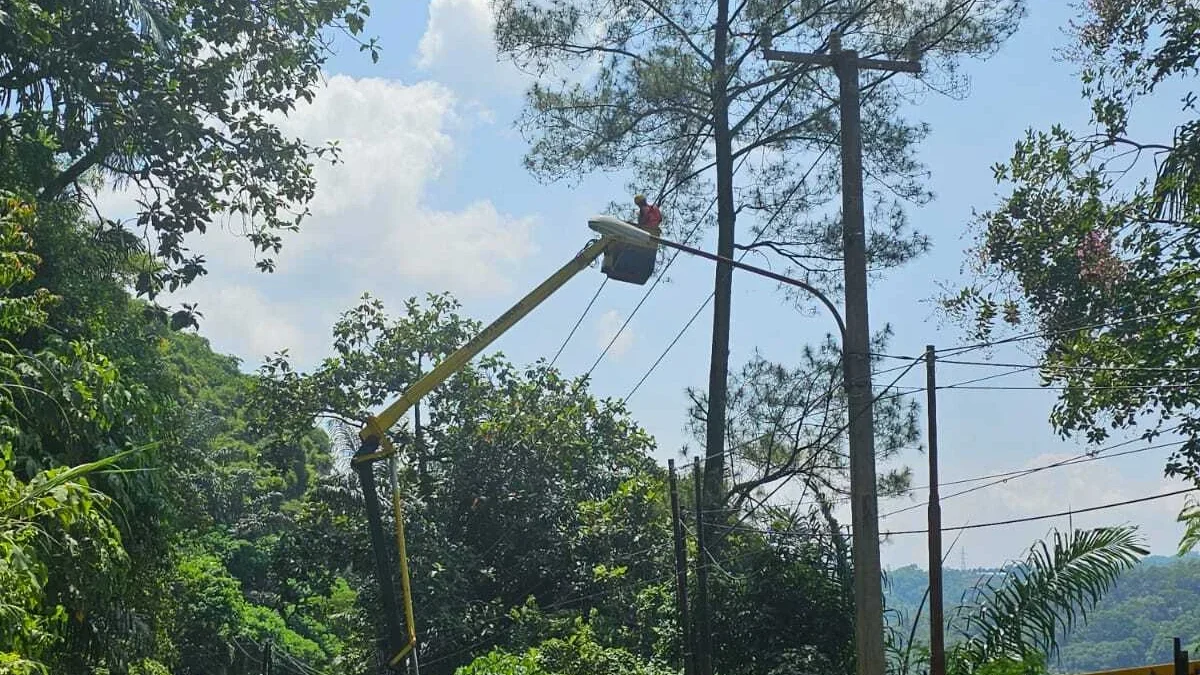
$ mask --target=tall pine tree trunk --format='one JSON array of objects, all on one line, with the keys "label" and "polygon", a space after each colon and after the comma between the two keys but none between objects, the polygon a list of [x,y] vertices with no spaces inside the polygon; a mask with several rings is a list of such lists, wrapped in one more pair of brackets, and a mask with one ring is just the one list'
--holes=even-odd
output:
[{"label": "tall pine tree trunk", "polygon": [[[732,266],[719,262],[716,269],[714,306],[704,470],[705,494],[708,507],[718,506],[724,502],[723,477],[725,470],[725,439],[731,305]],[[718,255],[733,257],[735,237],[735,210],[733,188],[732,140],[729,121],[726,66],[728,46],[729,0],[718,0],[715,38],[712,88],[717,182]]]}]

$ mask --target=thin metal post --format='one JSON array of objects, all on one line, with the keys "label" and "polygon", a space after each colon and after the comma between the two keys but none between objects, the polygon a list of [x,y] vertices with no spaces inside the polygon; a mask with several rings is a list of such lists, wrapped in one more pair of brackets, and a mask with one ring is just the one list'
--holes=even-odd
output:
[{"label": "thin metal post", "polygon": [[704,477],[699,457],[694,462],[696,532],[698,547],[697,570],[697,604],[696,643],[697,647],[696,670],[697,675],[712,675],[712,656],[708,593],[708,568],[704,510],[705,506],[704,495]]},{"label": "thin metal post", "polygon": [[372,462],[364,462],[354,466],[360,482],[367,514],[368,533],[371,539],[378,586],[383,607],[386,633],[383,640],[385,652],[382,656],[385,663],[389,657],[399,649],[398,638],[401,633],[401,626],[396,591],[392,577],[387,542],[383,529],[381,511]]},{"label": "thin metal post", "polygon": [[941,519],[939,487],[936,391],[936,376],[935,371],[936,353],[932,345],[926,346],[927,392],[927,423],[929,475],[928,524],[930,615],[930,675],[946,675],[945,657],[944,624]]},{"label": "thin metal post", "polygon": [[676,584],[676,595],[683,661],[685,675],[695,675],[694,634],[689,613],[687,589],[687,556],[678,494],[676,469],[674,459],[668,459],[670,500],[673,530]]}]

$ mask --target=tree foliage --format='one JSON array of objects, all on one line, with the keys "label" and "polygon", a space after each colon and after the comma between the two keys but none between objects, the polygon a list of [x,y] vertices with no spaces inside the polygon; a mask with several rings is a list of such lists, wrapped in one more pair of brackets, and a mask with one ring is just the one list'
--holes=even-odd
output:
[{"label": "tree foliage", "polygon": [[[841,290],[843,241],[840,210],[836,204],[840,183],[837,81],[832,69],[765,61],[760,52],[767,45],[826,53],[833,33],[839,34],[845,47],[873,57],[922,54],[926,61],[925,83],[937,90],[957,90],[963,83],[955,68],[963,57],[987,55],[1014,30],[1024,4],[1019,0],[914,1],[908,0],[747,0],[709,4],[685,0],[500,0],[496,5],[496,36],[500,52],[540,78],[529,90],[521,124],[531,143],[525,164],[539,178],[555,180],[601,171],[627,171],[632,191],[649,193],[665,212],[664,231],[678,238],[690,238],[716,222],[718,255],[733,257],[737,248],[780,257],[789,274],[831,291]],[[872,186],[867,247],[871,266],[878,271],[899,265],[927,251],[928,237],[908,227],[903,205],[929,200],[915,148],[929,130],[900,114],[905,92],[892,73],[871,75],[862,85],[864,168]],[[732,269],[719,264],[716,274],[709,393],[714,405],[706,437],[706,492],[716,505],[723,502],[725,399],[727,381]]]},{"label": "tree foliage", "polygon": [[[206,271],[204,257],[185,244],[221,218],[242,218],[238,226],[257,252],[271,256],[282,247],[281,233],[298,228],[314,191],[311,162],[329,151],[283,135],[277,122],[301,100],[311,100],[330,47],[330,29],[360,36],[370,10],[362,0],[292,0],[250,1],[142,0],[94,2],[81,0],[13,1],[0,10],[0,41],[5,47],[0,69],[0,143],[12,152],[43,157],[22,179],[42,203],[70,195],[88,200],[87,177],[94,175],[135,191],[140,211],[127,242],[150,241],[158,265],[144,267],[136,279],[138,292],[149,296],[187,284]],[[273,269],[273,259],[265,256],[256,263],[263,270]],[[374,55],[377,48],[373,40],[361,44]],[[110,223],[115,234],[127,231],[122,225]]]},{"label": "tree foliage", "polygon": [[[1116,429],[1143,429],[1148,437],[1175,431],[1187,439],[1168,461],[1166,473],[1192,479],[1200,475],[1193,373],[1200,364],[1195,338],[1198,326],[1196,269],[1200,195],[1195,173],[1200,152],[1200,124],[1191,90],[1200,56],[1200,12],[1193,3],[1174,0],[1115,0],[1089,4],[1077,28],[1071,54],[1082,67],[1083,96],[1092,110],[1093,134],[1056,126],[1048,131],[1031,131],[1017,144],[1012,160],[996,167],[996,178],[1009,188],[999,207],[982,215],[978,241],[969,258],[975,278],[969,286],[944,298],[947,309],[987,339],[1004,337],[997,332],[1010,325],[1030,330],[1015,337],[1024,342],[1035,336],[1044,382],[1064,388],[1050,420],[1059,431],[1100,442]],[[1138,131],[1137,114],[1147,107],[1169,103],[1181,86],[1177,123],[1172,129]]]},{"label": "tree foliage", "polygon": [[[1135,528],[1124,526],[1051,533],[1049,541],[1041,540],[1031,546],[1024,559],[981,575],[973,588],[964,594],[964,600],[949,613],[946,631],[948,640],[947,671],[956,675],[999,675],[1006,673],[1029,675],[1045,673],[1049,662],[1073,630],[1078,629],[1123,574],[1134,568],[1146,553]],[[893,653],[901,675],[919,671],[928,661],[928,649],[909,638],[916,633],[896,626],[890,633]],[[919,608],[913,622],[921,620]]]},{"label": "tree foliage", "polygon": [[[795,480],[809,494],[818,495],[833,503],[848,497],[848,458],[845,432],[848,425],[848,406],[841,383],[842,374],[841,347],[830,335],[821,345],[802,348],[799,366],[791,367],[755,356],[732,378],[727,405],[727,443],[731,454],[732,476],[728,490],[731,510],[736,510],[785,481]],[[893,461],[900,451],[918,442],[917,403],[908,397],[880,396],[874,406],[878,462]],[[909,487],[911,471],[906,467],[895,467],[879,477],[880,495],[902,494]],[[698,391],[688,390],[693,402],[688,423],[693,434],[701,438],[707,416],[707,397]],[[871,351],[883,354],[890,334],[890,327],[876,335]]]}]

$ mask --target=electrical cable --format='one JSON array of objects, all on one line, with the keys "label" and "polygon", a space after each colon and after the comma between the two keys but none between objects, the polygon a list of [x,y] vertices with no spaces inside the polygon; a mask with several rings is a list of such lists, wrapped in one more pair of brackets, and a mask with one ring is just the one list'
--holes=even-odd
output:
[{"label": "electrical cable", "polygon": [[[940,498],[942,501],[974,492],[1049,469],[1101,459],[1105,459],[1135,453],[1131,452],[1120,453],[1115,455],[1104,455],[1104,453],[1136,442],[1141,439],[1131,439],[1098,450],[1048,464],[1012,472],[1012,475],[996,475],[997,480],[950,494]],[[880,516],[880,520],[905,512],[924,507],[928,505],[927,501],[889,512]],[[1145,447],[1137,450],[1141,452],[1181,444],[1185,441],[1174,441]],[[985,479],[981,478],[971,482]]]},{"label": "electrical cable", "polygon": [[1079,326],[1074,328],[1042,331],[1034,331],[992,341],[986,341],[951,347],[935,349],[937,354],[948,353],[951,357],[959,354],[1001,345],[1089,330],[1112,327],[1143,320],[1173,315],[1181,313],[1200,310],[1200,305],[1193,305],[1187,307],[1128,318],[1124,319]]},{"label": "electrical cable", "polygon": [[1200,382],[1183,384],[1125,385],[1062,386],[966,386],[962,384],[940,386],[936,389],[953,389],[964,391],[1072,391],[1076,390],[1099,391],[1132,390],[1140,391],[1145,390],[1172,389],[1189,389],[1200,387]]},{"label": "electrical cable", "polygon": [[[1200,487],[1194,486],[1169,492],[1146,496],[1088,507],[1067,509],[1063,511],[982,523],[940,528],[942,532],[973,530],[1019,524],[1098,511],[1147,502],[1197,491]],[[739,529],[780,536],[798,536],[809,537],[809,533],[791,533],[781,530],[770,530],[745,527]],[[929,529],[915,529],[911,530],[881,531],[880,538],[897,535],[928,534]]]},{"label": "electrical cable", "polygon": [[1113,372],[1200,372],[1200,367],[1153,367],[1131,366],[1077,366],[1059,365],[1023,364],[945,359],[938,359],[938,364],[946,364],[987,367],[997,367],[1027,369],[1042,369],[1054,371]]},{"label": "electrical cable", "polygon": [[[1007,479],[1024,476],[1030,473],[1065,466],[1070,466],[1108,459],[1131,455],[1180,444],[1185,441],[1175,441],[1177,442],[1158,444],[1112,454],[1077,457],[1059,462],[1030,468],[997,473],[938,483],[940,487],[947,487],[1003,478]],[[911,488],[913,492],[928,489],[929,485],[922,485]]]},{"label": "electrical cable", "polygon": [[608,281],[608,277],[605,276],[594,294],[579,317],[551,360],[549,364],[552,368],[586,317]]},{"label": "electrical cable", "polygon": [[[1200,489],[1200,487],[1190,487],[1185,489],[1090,507],[1069,510],[1052,513],[977,524],[947,527],[940,528],[942,532],[986,528],[1030,522],[1059,517],[1069,516],[1151,501],[1192,492]],[[912,534],[928,534],[927,528],[919,530],[909,530],[880,532],[881,537]]]}]

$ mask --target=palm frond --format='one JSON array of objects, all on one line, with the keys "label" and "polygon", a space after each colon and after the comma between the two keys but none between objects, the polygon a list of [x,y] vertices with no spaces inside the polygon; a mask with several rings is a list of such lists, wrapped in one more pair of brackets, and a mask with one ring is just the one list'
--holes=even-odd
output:
[{"label": "palm frond", "polygon": [[1200,501],[1196,500],[1192,494],[1186,498],[1185,505],[1177,517],[1177,521],[1186,525],[1178,547],[1178,554],[1183,555],[1193,550],[1200,542]]},{"label": "palm frond", "polygon": [[153,0],[106,0],[107,9],[118,13],[129,18],[143,36],[150,38],[159,49],[167,45],[166,30],[169,23],[159,9],[153,5]]},{"label": "palm frond", "polygon": [[976,589],[974,602],[968,607],[962,642],[956,649],[956,656],[971,670],[985,663],[1003,659],[1022,660],[1031,655],[1051,656],[1057,651],[1059,639],[1071,631],[1109,590],[1120,575],[1135,565],[1148,551],[1141,546],[1136,528],[1123,526],[1074,531],[1069,535],[1054,531],[1052,546],[1043,540],[1031,547],[1024,561],[1006,569],[1004,574],[991,578]]}]

